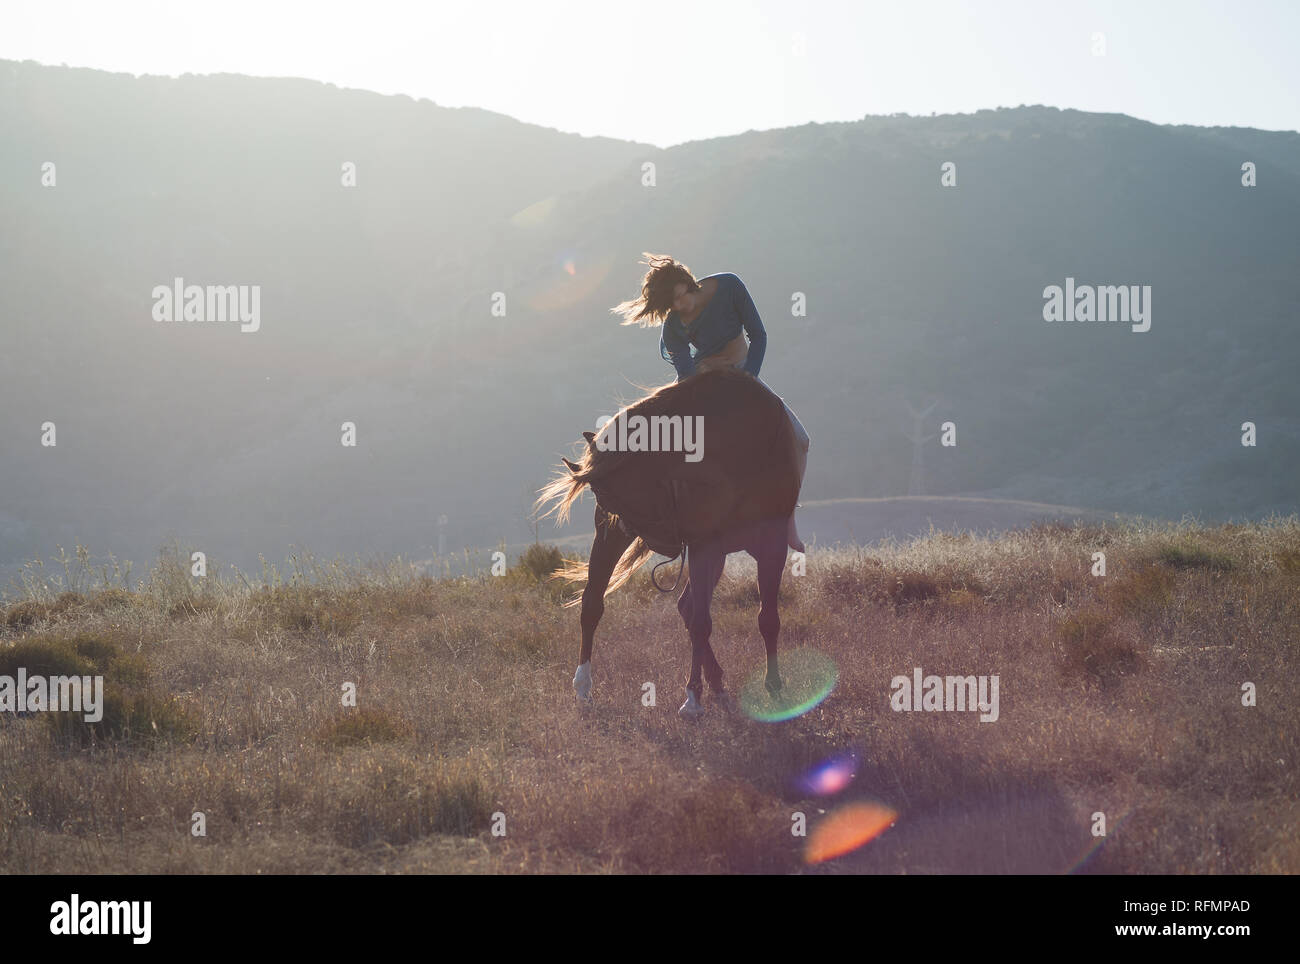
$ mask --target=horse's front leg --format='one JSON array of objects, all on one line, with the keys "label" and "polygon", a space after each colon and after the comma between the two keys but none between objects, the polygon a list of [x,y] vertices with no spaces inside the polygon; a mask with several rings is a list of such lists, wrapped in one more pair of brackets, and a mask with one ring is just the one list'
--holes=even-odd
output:
[{"label": "horse's front leg", "polygon": [[604,510],[597,507],[595,516],[596,530],[588,562],[587,583],[583,591],[581,609],[581,644],[579,662],[573,681],[573,688],[580,703],[586,704],[591,701],[592,679],[590,663],[596,629],[604,611],[604,595],[618,561],[633,540],[619,526],[612,524]]},{"label": "horse's front leg", "polygon": [[[703,649],[701,665],[704,677],[708,681],[712,695],[719,696],[724,695],[723,678],[723,672],[712,649],[708,638],[706,636]],[[678,610],[689,633],[691,629],[691,582],[689,578],[678,602]]]},{"label": "horse's front leg", "polygon": [[725,695],[723,680],[723,671],[719,664],[708,640],[704,642],[703,662],[702,666],[705,678],[709,684],[711,695],[718,697]]}]

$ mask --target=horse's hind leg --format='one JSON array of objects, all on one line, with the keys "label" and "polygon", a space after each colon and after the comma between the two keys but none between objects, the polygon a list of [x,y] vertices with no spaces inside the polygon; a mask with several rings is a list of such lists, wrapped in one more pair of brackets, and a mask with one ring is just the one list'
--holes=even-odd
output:
[{"label": "horse's hind leg", "polygon": [[720,543],[689,547],[691,570],[687,592],[679,602],[679,609],[685,619],[692,646],[692,671],[687,686],[686,700],[678,713],[685,717],[695,717],[702,711],[703,687],[701,676],[706,661],[711,664],[710,682],[713,686],[716,671],[717,689],[721,688],[721,672],[709,646],[712,625],[710,607],[713,592],[720,577],[724,560]]},{"label": "horse's hind leg", "polygon": [[704,647],[702,668],[704,676],[708,683],[712,694],[719,697],[724,696],[723,673],[709,642],[706,638],[703,645]]},{"label": "horse's hind leg", "polygon": [[[713,693],[720,696],[723,692],[722,671],[709,644],[706,639],[702,666],[704,677],[708,682]],[[677,607],[689,634],[691,628],[692,600],[692,580],[688,577],[687,582],[678,600]]]},{"label": "horse's hind leg", "polygon": [[758,580],[761,605],[758,620],[760,631],[764,639],[767,657],[766,688],[771,695],[776,696],[782,688],[777,656],[780,621],[778,609],[778,596],[785,563],[787,546],[786,539],[787,525],[784,519],[780,523],[764,528],[757,555]]},{"label": "horse's hind leg", "polygon": [[688,578],[677,603],[677,607],[687,630],[689,631],[691,623],[692,599],[691,592],[692,582],[688,571]]}]

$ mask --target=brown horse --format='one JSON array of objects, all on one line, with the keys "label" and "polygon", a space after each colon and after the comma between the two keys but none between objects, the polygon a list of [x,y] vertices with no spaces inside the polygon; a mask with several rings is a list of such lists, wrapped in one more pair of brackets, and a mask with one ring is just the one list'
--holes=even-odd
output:
[{"label": "brown horse", "polygon": [[[573,685],[580,702],[589,703],[591,691],[590,661],[596,628],[604,611],[603,598],[624,584],[650,555],[657,553],[672,558],[684,553],[689,578],[677,604],[692,642],[692,669],[681,714],[691,718],[702,712],[702,669],[715,696],[723,696],[722,671],[709,644],[711,629],[710,603],[728,553],[745,550],[756,559],[761,606],[758,622],[767,650],[766,688],[774,697],[782,688],[777,662],[777,640],[780,626],[777,598],[786,556],[787,525],[799,495],[799,463],[793,431],[781,399],[756,379],[736,368],[700,373],[661,388],[618,413],[599,433],[584,432],[586,451],[578,463],[563,460],[567,470],[541,490],[538,506],[555,501],[550,511],[562,523],[584,487],[589,486],[596,498],[595,532],[588,563],[570,563],[559,575],[572,582],[587,581],[581,597],[581,651]],[[698,428],[698,451],[688,451],[691,424]],[[642,433],[637,451],[636,425],[650,425],[649,437]]]}]

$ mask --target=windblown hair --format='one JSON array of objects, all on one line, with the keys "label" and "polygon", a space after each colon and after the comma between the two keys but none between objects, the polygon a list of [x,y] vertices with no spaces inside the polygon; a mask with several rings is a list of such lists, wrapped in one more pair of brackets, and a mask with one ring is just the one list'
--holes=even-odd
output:
[{"label": "windblown hair", "polygon": [[683,281],[691,292],[700,291],[700,286],[688,267],[668,256],[643,252],[644,260],[640,262],[651,266],[643,277],[641,293],[637,299],[622,302],[610,310],[623,316],[622,325],[639,324],[643,327],[654,327],[662,325],[672,307],[674,286]]}]

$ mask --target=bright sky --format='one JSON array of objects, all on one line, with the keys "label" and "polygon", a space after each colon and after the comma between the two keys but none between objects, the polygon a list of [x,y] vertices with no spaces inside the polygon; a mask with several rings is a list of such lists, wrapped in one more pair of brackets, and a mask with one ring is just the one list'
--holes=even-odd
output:
[{"label": "bright sky", "polygon": [[947,113],[1035,103],[1130,115],[1157,122],[1300,130],[1300,3],[1295,0],[1127,0],[1123,2],[1060,0],[859,0],[733,0],[590,0],[413,2],[334,0],[0,0],[0,58],[149,74],[214,73],[304,77],[385,93],[403,93],[447,106],[477,106],[559,130],[668,145],[746,131],[891,113]]}]

